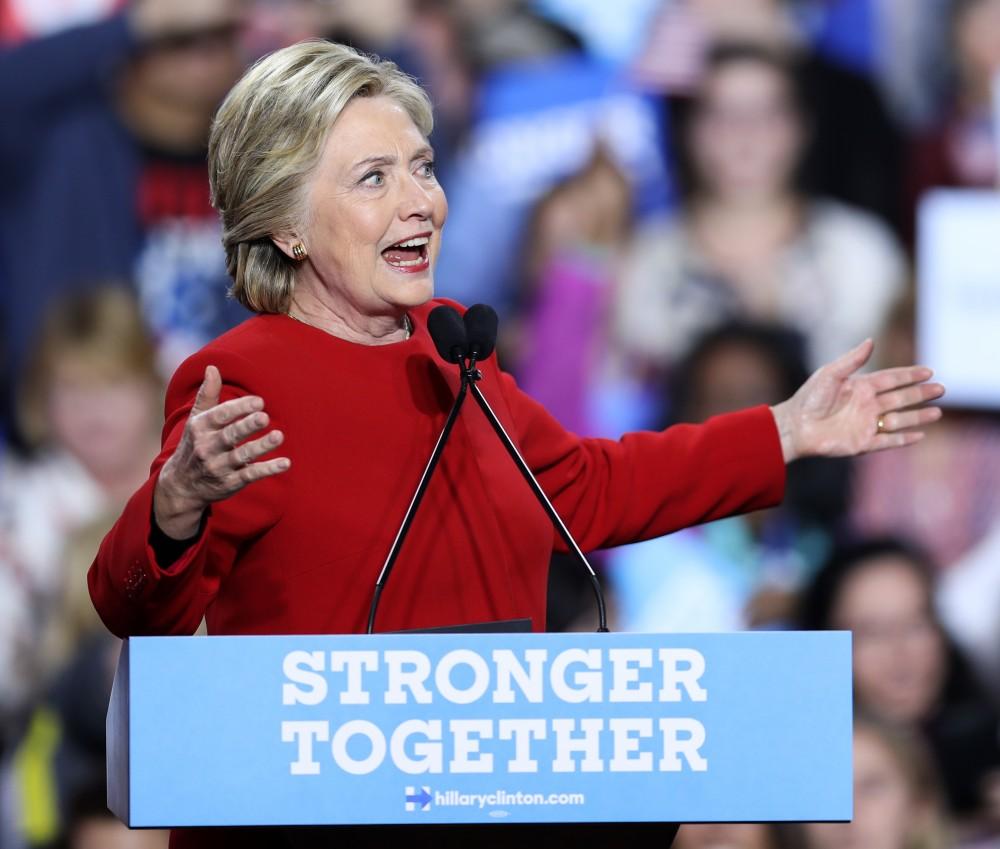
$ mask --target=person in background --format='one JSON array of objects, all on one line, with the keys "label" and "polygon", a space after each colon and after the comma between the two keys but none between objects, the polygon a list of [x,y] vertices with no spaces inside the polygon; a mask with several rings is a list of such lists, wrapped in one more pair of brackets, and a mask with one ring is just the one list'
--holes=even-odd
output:
[{"label": "person in background", "polygon": [[953,846],[942,804],[938,777],[922,741],[904,728],[862,715],[855,717],[853,753],[854,771],[854,817],[849,823],[811,823],[796,827],[802,831],[804,849],[948,849]]},{"label": "person in background", "polygon": [[950,811],[966,829],[996,828],[998,820],[994,801],[1000,774],[999,718],[962,657],[942,629],[933,609],[933,570],[925,556],[903,541],[886,538],[857,542],[834,553],[802,596],[800,625],[809,630],[834,629],[852,630],[855,696],[856,704],[880,719],[909,729],[927,740],[941,777]]},{"label": "person in background", "polygon": [[803,172],[810,190],[873,213],[895,230],[900,227],[902,215],[902,138],[874,84],[862,74],[828,58],[812,48],[798,14],[801,3],[790,0],[665,0],[658,18],[651,24],[649,39],[633,70],[638,79],[653,89],[667,94],[672,106],[681,104],[684,98],[700,88],[709,53],[719,43],[751,44],[782,54],[791,63],[809,108],[813,130],[804,155]]},{"label": "person in background", "polygon": [[713,823],[711,824],[685,824],[681,826],[672,845],[673,849],[792,849],[782,832],[781,826],[756,823]]},{"label": "person in background", "polygon": [[[829,529],[836,528],[846,497],[847,468],[842,461],[813,459],[789,467],[786,498],[782,506],[683,530],[671,535],[608,552],[608,577],[616,602],[619,628],[638,631],[732,631],[750,627],[787,626],[792,616],[795,594],[830,551]],[[806,378],[802,340],[795,332],[781,326],[734,323],[721,326],[698,339],[663,392],[667,423],[700,422],[748,404],[772,403]]]},{"label": "person in background", "polygon": [[[0,134],[0,269],[4,283],[0,293],[0,360],[7,371],[0,383],[12,383],[10,375],[19,374],[47,307],[58,298],[87,290],[96,280],[134,280],[168,372],[188,353],[247,314],[224,296],[225,265],[219,248],[220,228],[210,204],[205,152],[213,112],[244,66],[237,36],[243,20],[241,0],[134,0],[111,18],[0,51],[0,101],[5,109]],[[0,417],[8,426],[13,419],[13,398],[8,397]]]},{"label": "person in background", "polygon": [[784,322],[806,337],[808,362],[812,368],[835,352],[873,334],[881,327],[888,309],[905,284],[905,266],[901,252],[889,230],[871,215],[831,200],[807,195],[797,183],[809,126],[791,64],[781,54],[757,45],[721,45],[713,51],[679,133],[678,164],[681,176],[682,203],[676,217],[649,223],[637,236],[625,262],[615,319],[618,348],[642,370],[668,371],[700,333],[727,319]]},{"label": "person in background", "polygon": [[4,644],[0,652],[6,659],[0,674],[0,692],[21,694],[6,707],[11,711],[38,686],[40,635],[61,604],[67,574],[63,550],[72,533],[111,510],[116,511],[148,473],[148,456],[155,450],[163,387],[156,372],[154,348],[135,299],[122,287],[96,288],[53,304],[24,377],[19,407],[22,430],[36,451],[32,459],[11,462],[0,480],[0,580],[16,589],[17,627],[2,627]]},{"label": "person in background", "polygon": [[169,836],[168,831],[151,829],[130,830],[109,812],[106,805],[106,782],[102,779],[93,781],[76,794],[72,803],[70,820],[66,835],[45,849],[167,849]]},{"label": "person in background", "polygon": [[[995,482],[1000,479],[1000,428],[995,416],[978,411],[951,409],[928,439],[904,457],[884,454],[860,458],[853,464],[849,524],[854,534],[862,536],[895,535],[915,542],[928,552],[937,568],[944,574],[970,554],[1000,520],[1000,491]],[[890,367],[910,362],[916,351],[915,328],[915,302],[911,288],[892,308],[878,341],[878,366]]]},{"label": "person in background", "polygon": [[527,237],[522,253],[524,265],[517,330],[511,335],[511,324],[505,325],[504,355],[525,391],[544,404],[565,428],[583,435],[601,434],[601,423],[595,418],[593,394],[607,361],[608,310],[612,302],[619,263],[632,226],[632,192],[628,180],[606,149],[598,144],[583,169],[548,192],[536,205],[526,228]]},{"label": "person in background", "polygon": [[922,196],[928,189],[938,186],[991,188],[996,186],[1000,171],[997,164],[998,148],[994,93],[994,84],[1000,69],[1000,0],[955,0],[951,4],[951,25],[944,28],[944,37],[950,37],[955,64],[955,79],[951,96],[939,121],[916,140],[911,151],[908,185],[911,229],[916,225],[913,216]]}]

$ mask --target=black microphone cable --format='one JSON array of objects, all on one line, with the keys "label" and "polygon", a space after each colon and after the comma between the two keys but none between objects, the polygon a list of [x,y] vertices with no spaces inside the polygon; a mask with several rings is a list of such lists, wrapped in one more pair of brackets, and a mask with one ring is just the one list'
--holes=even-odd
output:
[{"label": "black microphone cable", "polygon": [[598,633],[608,632],[605,598],[597,574],[561,518],[477,385],[482,376],[481,372],[475,368],[475,357],[482,361],[494,351],[498,328],[498,317],[492,307],[478,303],[468,309],[464,317],[469,352],[474,357],[468,366],[461,365],[463,372],[463,382],[468,384],[470,392],[482,411],[569,550],[578,562],[584,567],[596,599],[599,620]]},{"label": "black microphone cable", "polygon": [[[457,418],[461,407],[467,396],[468,383],[463,377],[460,388],[425,468],[377,579],[369,611],[366,634],[373,634],[379,601],[407,534]],[[468,344],[465,326],[459,314],[450,306],[438,306],[428,316],[427,326],[439,355],[447,362],[460,364],[464,367],[464,359],[468,351]]]}]

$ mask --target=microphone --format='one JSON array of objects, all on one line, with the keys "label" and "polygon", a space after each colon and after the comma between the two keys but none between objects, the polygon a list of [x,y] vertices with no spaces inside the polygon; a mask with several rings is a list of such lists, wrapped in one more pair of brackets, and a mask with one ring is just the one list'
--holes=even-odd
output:
[{"label": "microphone", "polygon": [[[467,396],[468,383],[463,372],[463,378],[454,402],[424,470],[377,579],[370,607],[366,633],[373,634],[379,601],[407,534],[457,418],[459,411]],[[443,305],[432,310],[428,317],[427,326],[439,355],[447,362],[461,364],[464,371],[464,360],[468,353],[468,344],[465,324],[459,314],[451,307]]]},{"label": "microphone", "polygon": [[456,310],[446,305],[436,307],[430,313],[427,320],[428,330],[439,354],[445,361],[454,364],[462,362],[469,349],[467,324]]},{"label": "microphone", "polygon": [[464,315],[464,326],[468,341],[469,356],[474,360],[485,360],[493,353],[495,346],[498,330],[498,319],[497,314],[493,308],[484,304],[475,304],[468,309]]},{"label": "microphone", "polygon": [[571,553],[586,571],[596,598],[599,620],[598,632],[607,632],[606,607],[603,591],[595,571],[557,512],[478,387],[477,382],[483,376],[475,366],[475,362],[486,358],[494,351],[498,328],[498,316],[491,306],[477,303],[468,309],[464,316],[464,322],[468,343],[469,366],[463,369],[463,382],[467,382],[474,398],[535,496]]}]

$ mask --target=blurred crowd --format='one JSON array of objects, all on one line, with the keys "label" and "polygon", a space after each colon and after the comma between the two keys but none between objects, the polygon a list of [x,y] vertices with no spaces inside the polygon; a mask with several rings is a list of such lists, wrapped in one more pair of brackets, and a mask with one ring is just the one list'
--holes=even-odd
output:
[{"label": "blurred crowd", "polygon": [[[995,192],[999,179],[1000,0],[203,0],[0,0],[0,607],[0,847],[165,847],[165,834],[124,830],[104,808],[104,714],[118,649],[90,606],[84,577],[97,545],[157,453],[164,382],[183,358],[248,315],[226,297],[226,272],[204,164],[207,134],[215,107],[249,62],[268,51],[308,37],[331,38],[393,60],[427,86],[434,102],[436,167],[452,207],[435,283],[439,295],[494,304],[502,316],[500,353],[504,366],[570,430],[602,436],[705,419],[734,409],[783,400],[820,364],[872,336],[879,367],[913,363],[931,317],[921,312],[921,204],[942,188]],[[938,849],[1000,846],[1000,421],[994,409],[955,406],[915,448],[847,461],[806,461],[791,466],[784,505],[597,555],[616,630],[850,629],[854,634],[855,820],[850,824],[684,826],[676,844],[684,849]],[[555,559],[550,578],[550,629],[590,628],[589,590],[571,564]]]}]

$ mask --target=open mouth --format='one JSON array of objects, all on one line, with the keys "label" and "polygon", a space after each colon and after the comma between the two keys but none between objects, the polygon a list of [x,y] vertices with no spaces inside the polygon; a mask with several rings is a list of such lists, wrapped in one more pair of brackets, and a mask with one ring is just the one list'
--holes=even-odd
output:
[{"label": "open mouth", "polygon": [[391,267],[399,271],[411,273],[425,270],[429,267],[428,248],[431,234],[427,233],[407,238],[390,246],[382,251],[382,257]]}]

